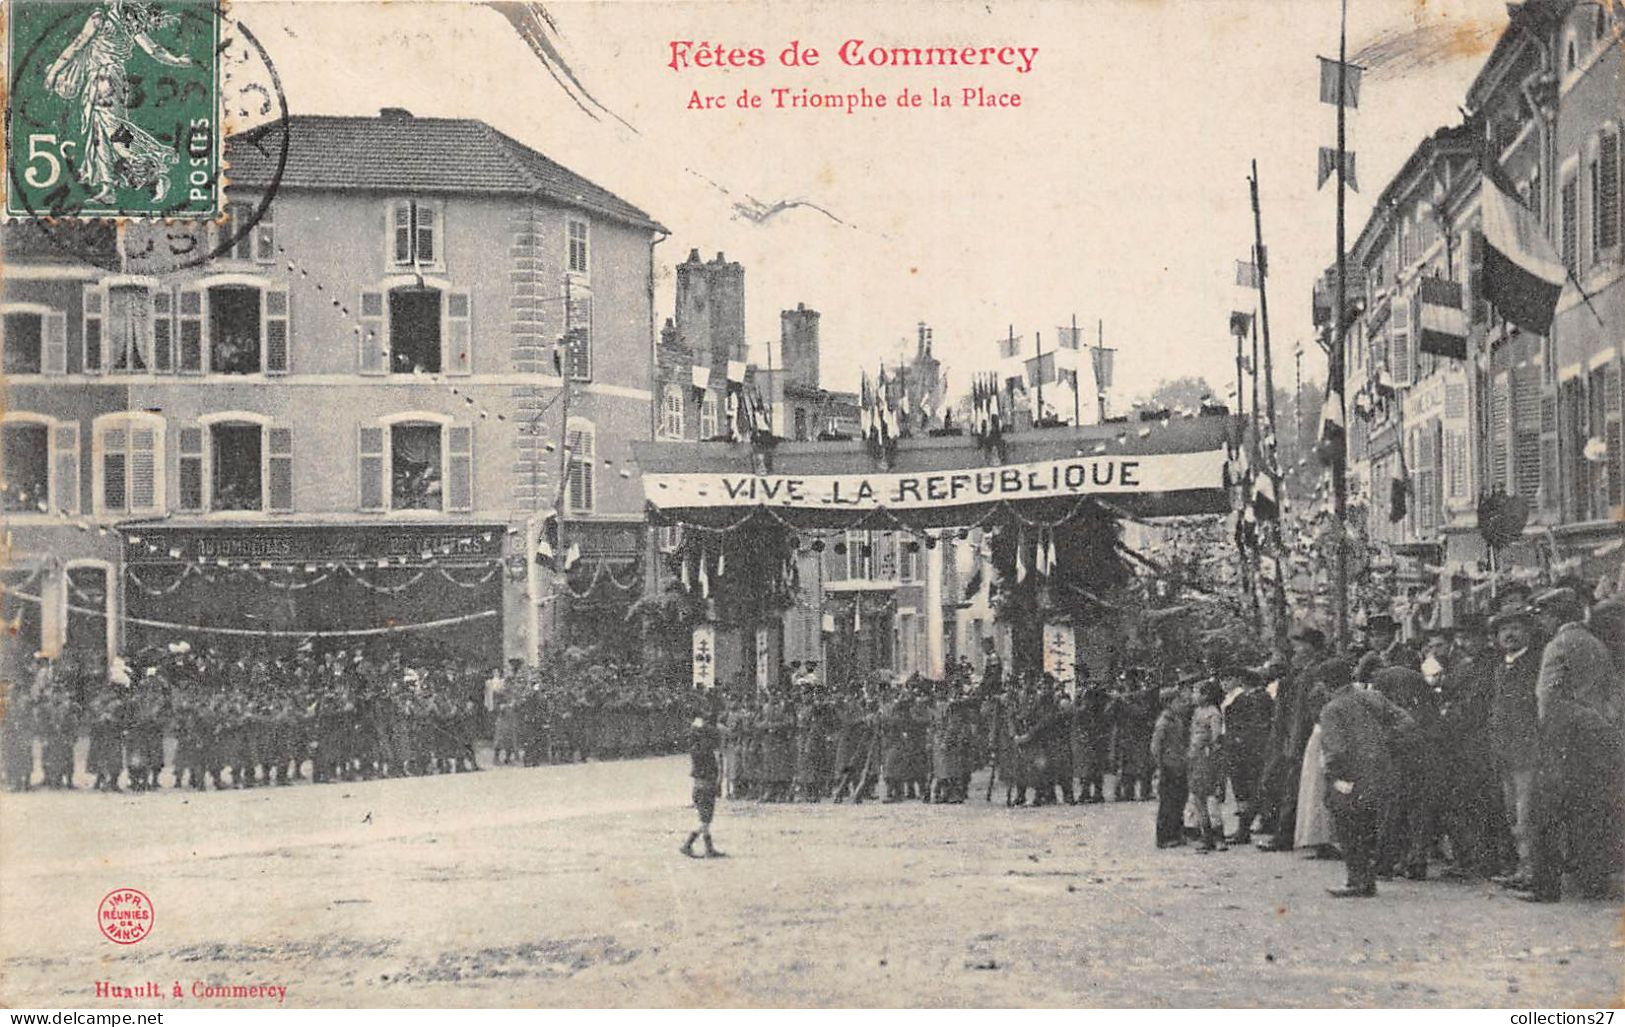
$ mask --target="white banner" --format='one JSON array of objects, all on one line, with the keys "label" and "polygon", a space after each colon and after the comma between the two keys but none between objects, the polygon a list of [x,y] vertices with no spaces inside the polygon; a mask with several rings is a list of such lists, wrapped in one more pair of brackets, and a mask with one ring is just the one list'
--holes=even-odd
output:
[{"label": "white banner", "polygon": [[763,505],[794,508],[915,509],[1000,501],[1016,501],[1091,495],[1149,494],[1187,490],[1222,488],[1224,456],[1222,449],[1189,453],[1089,456],[985,468],[920,472],[841,475],[761,475],[703,472],[643,473],[646,500],[657,508],[710,508]]},{"label": "white banner", "polygon": [[776,668],[771,660],[771,638],[767,626],[758,626],[755,631],[756,683],[758,692],[764,694],[771,690],[776,683]]},{"label": "white banner", "polygon": [[692,654],[693,684],[695,688],[708,690],[714,687],[716,678],[715,630],[711,624],[700,624],[693,629],[692,642]]}]

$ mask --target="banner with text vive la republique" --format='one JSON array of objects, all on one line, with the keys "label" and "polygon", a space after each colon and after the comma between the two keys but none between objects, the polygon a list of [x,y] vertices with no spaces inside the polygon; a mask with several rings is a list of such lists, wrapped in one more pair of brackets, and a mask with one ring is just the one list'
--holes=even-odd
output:
[{"label": "banner with text vive la republique", "polygon": [[1222,488],[1224,451],[1209,451],[1082,456],[1003,465],[925,471],[830,474],[763,474],[711,471],[643,472],[646,500],[656,509],[750,507],[763,506],[792,509],[911,510],[987,503],[1161,494]]}]

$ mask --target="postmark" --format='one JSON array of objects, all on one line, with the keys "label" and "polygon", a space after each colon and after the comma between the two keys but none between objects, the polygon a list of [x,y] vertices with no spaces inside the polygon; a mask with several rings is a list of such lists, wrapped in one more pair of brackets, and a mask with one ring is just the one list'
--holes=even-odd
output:
[{"label": "postmark", "polygon": [[8,0],[10,116],[7,165],[7,213],[14,216],[214,218],[222,212],[220,67],[221,13],[213,4],[190,0],[109,0],[65,4],[52,0]]},{"label": "postmark", "polygon": [[154,910],[150,898],[141,891],[130,888],[119,888],[111,891],[101,900],[97,912],[97,923],[102,933],[108,940],[121,945],[134,945],[150,935],[154,922]]}]

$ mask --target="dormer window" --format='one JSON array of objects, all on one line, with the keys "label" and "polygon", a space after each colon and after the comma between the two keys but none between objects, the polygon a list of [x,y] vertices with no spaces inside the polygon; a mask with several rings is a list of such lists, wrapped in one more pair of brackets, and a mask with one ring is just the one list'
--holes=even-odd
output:
[{"label": "dormer window", "polygon": [[398,268],[437,268],[443,266],[443,260],[440,234],[441,206],[437,200],[395,200],[390,207],[390,266]]}]

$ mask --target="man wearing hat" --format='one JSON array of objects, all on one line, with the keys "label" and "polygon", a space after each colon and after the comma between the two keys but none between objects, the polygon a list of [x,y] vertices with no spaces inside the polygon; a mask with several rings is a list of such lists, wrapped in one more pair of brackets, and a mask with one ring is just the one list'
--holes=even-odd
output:
[{"label": "man wearing hat", "polygon": [[1391,615],[1382,612],[1368,619],[1367,630],[1371,637],[1372,650],[1381,654],[1386,665],[1407,667],[1419,670],[1421,660],[1415,650],[1399,636],[1399,625]]},{"label": "man wearing hat", "polygon": [[1252,825],[1257,807],[1259,781],[1267,754],[1273,703],[1266,689],[1264,674],[1252,667],[1241,667],[1224,674],[1226,686],[1240,686],[1227,697],[1223,710],[1226,759],[1231,785],[1237,802],[1238,828],[1228,841],[1234,844],[1243,844],[1251,841]]},{"label": "man wearing hat", "polygon": [[1622,676],[1614,666],[1606,647],[1585,625],[1586,603],[1575,589],[1560,586],[1535,597],[1536,616],[1558,627],[1543,651],[1536,687],[1539,742],[1531,853],[1531,901],[1554,902],[1560,898],[1563,838],[1570,841],[1569,857],[1583,896],[1603,897],[1613,860],[1610,807],[1619,782],[1609,774],[1616,765],[1622,709]]},{"label": "man wearing hat", "polygon": [[1321,629],[1301,625],[1290,637],[1292,648],[1291,672],[1279,678],[1269,738],[1268,762],[1264,770],[1262,788],[1266,791],[1273,806],[1265,823],[1271,835],[1270,841],[1259,846],[1266,851],[1289,851],[1293,848],[1303,752],[1315,718],[1311,715],[1307,725],[1303,724],[1307,694],[1316,685],[1318,669],[1325,657],[1326,639]]},{"label": "man wearing hat", "polygon": [[1495,874],[1504,836],[1500,826],[1504,820],[1499,811],[1498,784],[1489,732],[1494,668],[1500,658],[1490,643],[1487,620],[1480,614],[1457,615],[1454,644],[1443,660],[1447,665],[1439,684],[1444,766],[1438,826],[1450,839],[1455,865],[1449,874],[1485,877]]},{"label": "man wearing hat", "polygon": [[1490,744],[1494,754],[1504,813],[1516,850],[1516,863],[1513,872],[1496,880],[1510,887],[1527,887],[1531,879],[1531,816],[1538,751],[1538,713],[1536,694],[1542,648],[1537,642],[1537,627],[1533,612],[1520,598],[1504,599],[1498,612],[1488,622],[1500,658],[1494,665],[1489,725]]},{"label": "man wearing hat", "polygon": [[[1409,715],[1374,689],[1359,688],[1344,673],[1340,679],[1343,683],[1332,693],[1319,713],[1322,759],[1327,779],[1326,800],[1334,820],[1338,842],[1344,855],[1347,876],[1344,887],[1328,890],[1335,897],[1375,897],[1376,889],[1375,858],[1384,812],[1395,785],[1396,769],[1392,751],[1393,739],[1413,725]],[[1381,673],[1397,673],[1393,668]]]}]

